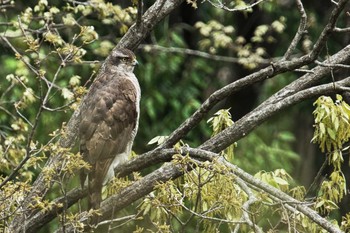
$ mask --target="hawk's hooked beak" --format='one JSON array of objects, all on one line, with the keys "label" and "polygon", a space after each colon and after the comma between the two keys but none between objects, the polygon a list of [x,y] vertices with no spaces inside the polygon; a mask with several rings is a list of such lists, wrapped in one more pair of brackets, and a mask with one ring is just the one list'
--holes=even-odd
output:
[{"label": "hawk's hooked beak", "polygon": [[133,66],[135,66],[139,64],[137,60],[135,58],[132,63]]}]

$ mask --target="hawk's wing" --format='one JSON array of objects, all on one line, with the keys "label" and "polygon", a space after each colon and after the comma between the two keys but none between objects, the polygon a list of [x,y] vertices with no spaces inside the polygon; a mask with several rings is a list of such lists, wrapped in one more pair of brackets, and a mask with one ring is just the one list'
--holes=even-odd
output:
[{"label": "hawk's wing", "polygon": [[[80,148],[84,158],[92,167],[88,174],[90,199],[91,199],[90,207],[95,209],[98,208],[101,200],[101,191],[104,179],[110,166],[116,155],[120,154],[126,151],[128,146],[132,139],[132,134],[137,124],[138,115],[137,108],[137,90],[133,83],[126,77],[116,77],[116,75],[106,74],[100,74],[91,87],[89,92],[83,101],[83,105],[81,111],[81,120],[79,129],[80,141]],[[81,177],[82,186],[86,177],[86,172],[83,171]]]}]

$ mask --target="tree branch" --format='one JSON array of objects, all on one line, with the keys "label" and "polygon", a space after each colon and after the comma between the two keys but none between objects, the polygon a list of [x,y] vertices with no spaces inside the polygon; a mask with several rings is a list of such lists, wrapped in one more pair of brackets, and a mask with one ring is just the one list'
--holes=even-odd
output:
[{"label": "tree branch", "polygon": [[257,0],[256,2],[246,6],[242,7],[230,8],[225,5],[221,0],[216,0],[217,3],[216,3],[211,0],[204,0],[207,1],[212,5],[217,8],[232,12],[241,11],[251,10],[253,7],[263,2],[265,0]]},{"label": "tree branch", "polygon": [[[170,164],[165,165],[151,173],[142,178],[142,179],[135,182],[117,194],[107,198],[106,200],[101,203],[100,213],[102,214],[99,220],[105,220],[111,218],[113,218],[112,213],[116,213],[122,209],[129,205],[135,201],[153,191],[154,186],[159,183],[165,182],[171,179],[174,179],[182,175],[184,170],[180,166],[169,163]],[[81,222],[87,225],[89,220],[87,217],[87,213],[86,211],[81,214]],[[69,225],[65,227],[66,232],[74,232],[75,230],[74,226]],[[56,232],[62,232],[61,230]]]},{"label": "tree branch", "polygon": [[270,195],[275,198],[279,199],[286,206],[292,207],[291,212],[294,208],[296,209],[308,217],[317,224],[321,227],[329,232],[334,233],[342,233],[342,231],[338,228],[320,216],[317,212],[310,208],[304,205],[306,204],[291,197],[280,190],[273,187],[269,185],[254,177],[240,168],[235,165],[228,162],[222,157],[215,153],[209,152],[204,150],[196,149],[190,149],[189,147],[187,151],[190,155],[199,157],[202,159],[206,159],[210,161],[215,159],[219,162],[232,169],[233,174],[237,176],[247,183],[262,190]]},{"label": "tree branch", "polygon": [[[248,133],[251,125],[255,127],[268,119],[271,115],[275,114],[288,107],[309,98],[315,97],[322,94],[333,93],[342,90],[343,86],[350,86],[350,77],[335,83],[335,89],[333,83],[312,87],[305,90],[301,91],[279,100],[279,96],[275,96],[275,99],[268,104],[263,103],[259,109],[252,112],[255,117],[251,117],[244,121],[245,117],[234,123],[235,128],[228,128],[235,132],[238,129],[244,129],[243,132],[248,132],[244,135],[239,130],[235,139],[227,138],[217,138],[213,140],[209,140],[201,146],[207,150],[212,151],[220,151],[216,145],[220,145],[220,140],[236,141]],[[135,171],[139,171],[152,165],[163,162],[170,161],[173,155],[179,152],[173,149],[158,149],[146,153],[138,157],[119,166],[115,169],[115,173],[120,177],[128,175]],[[26,227],[27,232],[36,232],[37,228],[36,227],[37,222],[47,222],[54,218],[55,214],[60,213],[63,208],[57,208],[44,213],[45,212],[39,212],[34,219],[30,219],[25,227]],[[86,195],[86,190],[85,190],[79,194],[79,189],[75,189],[67,193],[67,198],[68,202],[66,206],[70,206]],[[182,153],[185,154],[189,152],[187,148],[182,148]],[[62,199],[56,199],[55,203],[60,203],[65,199],[61,198]],[[207,160],[207,157],[199,157],[203,160]],[[132,202],[137,200],[138,198],[133,200],[128,200]],[[264,112],[269,112],[268,114],[264,114]],[[159,179],[163,179],[161,175]],[[132,199],[132,195],[128,197]],[[277,99],[279,103],[276,104]]]},{"label": "tree branch", "polygon": [[305,90],[302,90],[294,94],[290,94],[281,100],[279,96],[275,96],[275,98],[268,100],[269,104],[264,102],[257,108],[239,120],[235,122],[232,126],[224,130],[201,145],[200,148],[206,150],[210,151],[217,152],[221,151],[226,148],[233,143],[245,136],[255,128],[270,117],[280,111],[304,100],[310,98],[342,91],[342,88],[350,85],[350,78],[343,79],[345,80],[309,88]]},{"label": "tree branch", "polygon": [[[250,185],[259,188],[273,197],[281,201],[284,205],[298,210],[327,231],[333,233],[340,233],[341,231],[336,227],[325,219],[320,216],[317,212],[308,207],[302,202],[300,202],[281,191],[255,178],[238,167],[228,162],[218,154],[205,150],[185,147],[181,150],[183,155],[189,154],[190,156],[204,160],[211,161],[215,160],[230,168],[232,173]],[[174,179],[182,175],[184,170],[180,166],[168,163],[124,189],[119,193],[112,196],[103,201],[100,210],[102,216],[100,220],[105,220],[112,217],[110,213],[115,213],[142,197],[146,195],[152,191],[154,186],[159,183]],[[87,225],[89,221],[87,212],[83,212],[80,218],[81,222]],[[74,232],[74,226],[70,225],[65,227],[66,232]],[[323,85],[314,89],[322,91],[328,85]],[[176,149],[172,149],[174,154],[179,152]],[[350,84],[350,78],[348,78],[346,83]],[[191,169],[193,167],[186,167],[185,170]],[[61,232],[62,229],[56,232]],[[250,202],[247,202],[247,207],[248,205]]]},{"label": "tree branch", "polygon": [[[280,73],[290,71],[312,62],[316,59],[334,28],[336,20],[348,0],[340,0],[338,4],[333,11],[329,21],[312,51],[306,55],[297,60],[277,62],[246,77],[228,85],[212,94],[195,113],[170,135],[168,140],[160,147],[123,165],[123,171],[119,174],[127,174],[133,171],[142,169],[156,163],[170,160],[174,149],[164,149],[170,147],[190,131],[196,125],[201,121],[208,111],[214,107],[217,103],[232,93],[256,82],[270,78]],[[305,87],[315,82],[330,72],[328,67],[317,66],[314,74],[308,73],[268,99],[256,109],[238,121],[231,127],[204,143],[200,148],[210,151],[218,152],[244,136],[272,115],[307,98],[343,90],[350,84],[349,78],[335,83],[335,89],[332,83],[303,90]],[[103,214],[102,219],[107,219],[113,213],[121,209],[152,191],[156,182],[173,179],[183,174],[179,168],[171,164],[167,164],[124,189],[120,193],[109,198],[102,203],[101,210]],[[174,0],[170,1],[158,0],[144,13],[143,20],[138,29],[133,25],[119,43],[117,47],[124,47],[135,49],[140,42],[157,23],[179,5],[184,0]],[[59,142],[60,146],[67,148],[74,145],[78,130],[79,108],[73,115],[68,124],[66,133],[61,138]],[[43,213],[36,209],[28,215],[15,217],[11,225],[13,231],[18,232],[29,228],[28,222],[24,223],[23,219],[42,219],[48,219],[52,217],[47,214]],[[44,175],[40,174],[35,182],[23,205],[25,211],[34,197],[38,195],[44,198],[48,190],[44,183]],[[328,63],[345,63],[349,58],[349,45],[330,59]],[[50,168],[61,159],[61,155],[50,157],[45,167]],[[69,203],[73,203],[84,195],[80,196],[75,191],[68,193]],[[82,212],[82,222],[87,223],[87,213]],[[317,217],[314,221],[320,224],[325,224]],[[328,230],[333,230],[332,226],[323,225]],[[311,81],[305,79],[311,76]],[[208,159],[204,155],[203,159]]]},{"label": "tree branch", "polygon": [[[185,48],[173,47],[166,47],[154,44],[142,44],[137,48],[141,49],[146,52],[155,51],[159,51],[163,52],[170,53],[184,54],[203,58],[211,60],[224,62],[233,63],[239,63],[239,59],[235,57],[222,56],[208,53],[202,51]],[[264,59],[258,63],[261,65],[268,65],[271,63],[271,59]]]},{"label": "tree branch", "polygon": [[127,32],[119,42],[116,48],[124,47],[133,50],[135,50],[142,41],[154,27],[154,26],[172,11],[178,7],[184,0],[158,0],[143,14],[142,21],[138,27],[134,23]]},{"label": "tree branch", "polygon": [[336,19],[339,17],[340,12],[344,9],[345,5],[349,0],[341,0],[338,5],[332,12],[329,21],[313,49],[310,53],[292,61],[286,61],[282,60],[272,64],[269,66],[234,82],[214,92],[201,106],[193,115],[184,122],[175,130],[171,133],[167,139],[159,148],[168,148],[172,146],[182,138],[201,121],[210,110],[219,102],[231,94],[249,85],[275,76],[278,74],[296,69],[308,64],[314,61],[320,53],[335,26]]},{"label": "tree branch", "polygon": [[284,60],[289,60],[290,57],[292,53],[295,49],[297,45],[300,41],[304,33],[306,32],[307,16],[302,3],[301,0],[296,0],[297,7],[301,16],[300,16],[301,18],[298,29],[292,41],[283,57]]},{"label": "tree branch", "polygon": [[[253,223],[249,216],[249,207],[253,204],[257,202],[258,200],[255,195],[252,191],[248,186],[241,178],[237,177],[235,180],[237,183],[247,195],[248,196],[248,200],[244,203],[242,207],[243,211],[241,219],[242,221],[245,220],[248,224],[249,226],[255,230],[255,232],[263,232],[263,230],[257,225]],[[239,232],[240,226],[240,224],[237,224],[233,232],[234,233],[235,233]]]}]

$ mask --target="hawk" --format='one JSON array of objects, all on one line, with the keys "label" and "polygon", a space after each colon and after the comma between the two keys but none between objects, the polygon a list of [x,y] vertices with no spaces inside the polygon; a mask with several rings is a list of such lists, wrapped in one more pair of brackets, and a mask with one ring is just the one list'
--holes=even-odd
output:
[{"label": "hawk", "polygon": [[113,50],[111,54],[102,65],[95,80],[92,84],[88,92],[82,101],[80,116],[79,130],[80,150],[84,160],[91,164],[91,169],[82,169],[80,176],[81,186],[83,187],[87,178],[88,190],[88,198],[89,208],[98,209],[102,200],[101,193],[103,185],[107,183],[114,175],[114,170],[115,166],[127,160],[129,154],[138,128],[139,110],[139,104],[141,92],[138,81],[133,71],[137,61],[133,52],[125,48]]}]

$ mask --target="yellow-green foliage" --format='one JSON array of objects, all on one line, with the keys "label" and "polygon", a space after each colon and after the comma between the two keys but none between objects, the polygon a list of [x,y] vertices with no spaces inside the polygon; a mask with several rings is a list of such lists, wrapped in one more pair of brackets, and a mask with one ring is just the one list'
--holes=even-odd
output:
[{"label": "yellow-green foliage", "polygon": [[350,232],[350,213],[347,213],[346,215],[342,217],[341,225],[341,229],[345,232]]},{"label": "yellow-green foliage", "polygon": [[182,177],[174,181],[169,181],[165,183],[158,184],[155,191],[144,200],[140,207],[144,215],[148,214],[155,225],[171,223],[174,215],[180,222],[185,222],[189,215],[193,215],[195,221],[202,222],[203,232],[215,232],[222,223],[221,220],[225,220],[227,223],[232,224],[239,220],[242,213],[241,205],[247,200],[247,196],[235,182],[235,177],[228,171],[227,167],[215,162],[200,162],[193,160],[188,156],[182,156],[178,155],[174,157],[173,163],[187,167],[191,166],[194,170],[185,173],[184,177]]},{"label": "yellow-green foliage", "polygon": [[342,96],[337,95],[337,99],[334,103],[331,97],[322,96],[317,99],[314,104],[316,108],[313,113],[315,118],[315,129],[314,136],[312,142],[319,144],[320,148],[322,152],[333,152],[331,151],[342,149],[343,144],[349,140],[350,134],[349,120],[350,118],[350,106],[346,102],[342,100]]},{"label": "yellow-green foliage", "polygon": [[316,208],[323,213],[328,213],[333,210],[338,209],[337,203],[340,202],[346,193],[346,181],[343,173],[341,169],[341,166],[343,162],[343,157],[342,152],[344,143],[348,141],[350,136],[350,106],[343,100],[341,95],[336,95],[336,101],[334,102],[331,97],[322,96],[317,99],[314,104],[316,108],[313,113],[315,118],[315,130],[312,142],[318,143],[322,152],[327,152],[327,157],[329,164],[333,165],[334,171],[330,174],[329,179],[322,182],[319,192],[316,204]]},{"label": "yellow-green foliage", "polygon": [[[223,165],[215,161],[208,161],[202,162],[195,160],[188,155],[175,154],[172,163],[181,167],[185,175],[177,180],[158,184],[155,191],[144,200],[140,206],[142,214],[149,217],[155,229],[179,229],[190,221],[198,223],[202,232],[220,232],[220,228],[224,226],[232,231],[238,224],[243,213],[242,206],[248,199],[248,195],[236,181],[234,174]],[[288,210],[277,200],[262,192],[257,191],[253,193],[258,200],[250,207],[249,215],[251,219],[269,232],[275,232],[269,226],[281,223],[287,224],[293,221],[293,225],[288,228],[304,232],[325,232],[322,228],[313,222],[306,216],[299,212],[292,212]],[[340,165],[337,165],[337,170],[330,175],[330,180],[323,182],[317,199],[308,205],[324,214],[338,209],[337,205],[345,194],[345,179],[340,170]],[[255,177],[270,185],[287,193],[300,201],[305,202],[306,189],[302,186],[293,187],[294,182],[292,177],[283,168],[272,171],[259,171]],[[214,114],[208,121],[212,126],[214,136],[234,124],[228,109],[223,109]],[[332,160],[336,166],[338,159],[340,149],[330,155],[337,157]],[[158,137],[151,139],[152,143],[161,142],[165,137]],[[185,142],[180,142],[174,147],[181,151],[181,146],[185,146]],[[231,150],[224,150],[223,155],[233,154],[233,145]],[[242,232],[249,232],[249,227],[241,226]],[[344,218],[343,224],[345,228],[348,220]]]},{"label": "yellow-green foliage", "polygon": [[[195,26],[199,31],[203,38],[198,43],[199,47],[204,50],[207,50],[211,53],[215,54],[223,48],[236,54],[238,58],[238,62],[246,68],[251,69],[255,68],[264,61],[264,56],[266,56],[266,52],[264,47],[259,45],[266,42],[271,43],[275,43],[276,39],[272,36],[272,32],[279,34],[285,31],[286,17],[281,17],[277,20],[273,21],[271,25],[262,24],[256,27],[254,34],[249,42],[243,37],[239,35],[235,35],[235,29],[230,25],[226,26],[215,20],[210,20],[206,23],[200,21],[195,24]],[[234,4],[236,9],[248,6],[242,1],[236,1],[236,5],[232,2],[230,3]]]},{"label": "yellow-green foliage", "polygon": [[292,177],[283,169],[277,169],[277,170],[270,172],[261,171],[256,174],[255,175],[256,178],[258,178],[266,183],[267,183],[281,190],[286,192],[290,190],[289,189],[290,181],[292,181]]},{"label": "yellow-green foliage", "polygon": [[[24,200],[26,196],[26,192],[30,189],[30,185],[28,183],[24,182],[14,182],[10,181],[3,186],[0,191],[0,200],[2,200],[0,203],[0,215],[1,219],[12,219],[14,215],[18,214],[17,211],[19,207],[19,203]],[[2,183],[4,179],[0,177],[0,183]],[[1,226],[0,224],[0,228],[1,230]]]},{"label": "yellow-green foliage", "polygon": [[[213,131],[212,136],[216,135],[225,129],[233,125],[234,122],[232,121],[231,116],[229,109],[221,109],[215,113],[213,117],[209,118],[208,122],[206,123],[210,123]],[[224,155],[227,156],[228,160],[232,161],[234,157],[234,147],[238,145],[237,144],[236,142],[225,149],[223,152]]]}]

